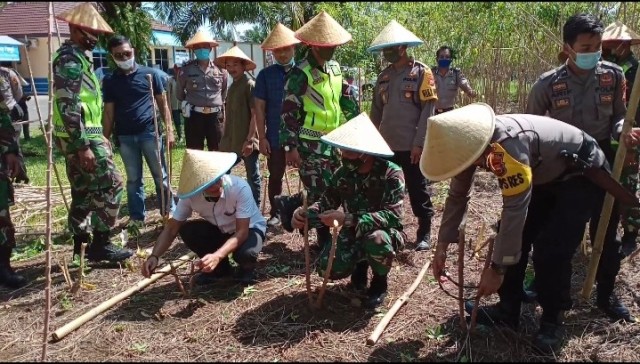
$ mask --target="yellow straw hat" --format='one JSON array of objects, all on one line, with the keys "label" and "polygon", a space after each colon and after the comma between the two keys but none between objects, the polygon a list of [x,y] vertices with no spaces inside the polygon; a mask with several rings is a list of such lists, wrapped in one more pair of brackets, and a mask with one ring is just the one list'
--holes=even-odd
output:
[{"label": "yellow straw hat", "polygon": [[605,28],[602,40],[603,44],[606,43],[613,43],[627,41],[631,43],[631,45],[636,45],[640,44],[640,36],[621,22],[620,21],[616,21]]},{"label": "yellow straw hat", "polygon": [[493,109],[486,103],[474,103],[469,105],[440,114],[429,118],[424,146],[420,161],[420,170],[426,178],[433,181],[441,181],[455,176],[471,166],[483,153],[491,140],[495,126],[495,115]]},{"label": "yellow straw hat", "polygon": [[394,154],[377,129],[371,121],[366,113],[364,112],[320,138],[326,143],[339,148],[351,151],[363,153],[376,156],[387,157],[393,156]]},{"label": "yellow straw hat", "polygon": [[324,11],[322,11],[299,29],[295,33],[295,37],[304,43],[312,46],[327,47],[339,46],[348,42],[352,39],[351,34],[344,29],[337,21]]},{"label": "yellow straw hat", "polygon": [[372,52],[380,50],[387,47],[401,45],[406,45],[410,47],[423,44],[423,41],[410,31],[404,27],[395,20],[391,20],[383,29],[373,41],[367,51]]},{"label": "yellow straw hat", "polygon": [[246,61],[245,66],[245,71],[250,71],[255,69],[257,65],[237,46],[234,46],[228,50],[223,54],[217,57],[214,61],[215,65],[221,68],[225,68],[225,62],[227,58],[235,58],[240,59]]},{"label": "yellow straw hat", "polygon": [[107,33],[109,34],[114,33],[113,30],[96,9],[91,3],[82,3],[69,10],[63,12],[55,16],[59,20],[65,21],[70,24],[82,28],[99,33]]},{"label": "yellow straw hat", "polygon": [[232,168],[237,159],[237,155],[234,153],[211,151],[206,151],[190,149],[186,149],[183,160],[177,196],[182,199],[189,198],[203,191],[214,183],[230,169]]},{"label": "yellow straw hat", "polygon": [[217,47],[219,45],[216,41],[212,39],[208,33],[203,30],[199,30],[193,37],[186,42],[185,47],[186,48],[191,48],[198,44],[208,43],[211,48]]},{"label": "yellow straw hat", "polygon": [[261,48],[265,50],[269,50],[281,48],[295,45],[301,42],[295,36],[295,32],[288,28],[284,24],[278,23],[271,32],[266,39],[262,42]]}]

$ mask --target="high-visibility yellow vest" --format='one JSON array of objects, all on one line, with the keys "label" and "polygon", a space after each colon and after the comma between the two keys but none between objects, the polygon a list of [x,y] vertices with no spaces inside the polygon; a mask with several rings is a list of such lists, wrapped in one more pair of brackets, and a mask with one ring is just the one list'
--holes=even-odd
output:
[{"label": "high-visibility yellow vest", "polygon": [[[103,107],[102,94],[99,81],[92,70],[92,65],[82,54],[78,54],[76,58],[80,59],[82,66],[82,77],[80,94],[79,95],[83,122],[85,127],[85,131],[88,138],[102,138],[102,117]],[[62,120],[61,114],[56,101],[57,97],[54,92],[53,107],[53,128],[54,126],[53,135],[57,137],[69,137]],[[55,53],[53,60],[55,62],[60,55],[60,50]]]},{"label": "high-visibility yellow vest", "polygon": [[306,60],[299,66],[307,77],[308,85],[306,93],[302,96],[303,102],[303,108],[306,114],[303,126],[300,132],[300,137],[306,139],[317,140],[323,135],[332,131],[340,125],[341,115],[340,99],[342,92],[342,75],[339,64],[334,61],[328,61],[326,64],[327,73],[321,72],[318,68],[312,67]]}]

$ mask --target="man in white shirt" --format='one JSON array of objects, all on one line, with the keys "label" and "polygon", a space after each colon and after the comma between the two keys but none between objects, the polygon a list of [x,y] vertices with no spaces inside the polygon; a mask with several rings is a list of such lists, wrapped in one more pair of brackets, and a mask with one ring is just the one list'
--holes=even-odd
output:
[{"label": "man in white shirt", "polygon": [[[200,259],[195,264],[202,272],[196,279],[196,284],[200,285],[213,283],[230,274],[232,270],[228,257],[231,252],[239,267],[236,277],[242,284],[252,284],[255,280],[255,268],[258,255],[262,249],[266,228],[266,221],[256,205],[248,183],[242,178],[227,174],[237,159],[236,153],[217,152],[187,149],[184,156],[178,191],[179,201],[173,215],[165,226],[142,269],[143,276],[149,277],[158,265],[160,257],[170,246],[178,234],[190,250],[196,253]],[[196,211],[202,219],[186,221]]]}]

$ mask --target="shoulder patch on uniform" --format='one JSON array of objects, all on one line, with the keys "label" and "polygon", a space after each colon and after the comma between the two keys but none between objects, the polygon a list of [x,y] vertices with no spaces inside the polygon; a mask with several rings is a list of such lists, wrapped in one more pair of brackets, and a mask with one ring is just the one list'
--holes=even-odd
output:
[{"label": "shoulder patch on uniform", "polygon": [[60,66],[60,72],[62,76],[71,80],[77,80],[81,78],[83,72],[82,68],[82,64],[78,62],[73,58],[69,57],[69,59],[65,60]]},{"label": "shoulder patch on uniform", "polygon": [[437,100],[437,95],[436,91],[435,80],[433,74],[429,68],[424,68],[423,78],[420,86],[419,93],[420,101],[424,102],[432,100]]},{"label": "shoulder patch on uniform", "polygon": [[487,159],[488,168],[498,177],[498,182],[503,196],[508,197],[517,195],[524,192],[529,189],[532,183],[532,172],[531,167],[520,162],[507,153],[503,147],[497,143],[492,143],[493,150]]}]

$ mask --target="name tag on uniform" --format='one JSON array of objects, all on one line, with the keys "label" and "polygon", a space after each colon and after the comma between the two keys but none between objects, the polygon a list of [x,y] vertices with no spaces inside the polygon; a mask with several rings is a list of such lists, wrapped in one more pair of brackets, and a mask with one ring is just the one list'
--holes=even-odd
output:
[{"label": "name tag on uniform", "polygon": [[197,84],[195,80],[193,80],[192,83],[192,88],[195,88],[193,89],[197,88]]},{"label": "name tag on uniform", "polygon": [[604,73],[606,74],[601,74],[599,77],[599,84],[601,87],[605,87],[612,86],[613,84],[613,75],[609,73]]},{"label": "name tag on uniform", "polygon": [[570,99],[568,98],[563,98],[561,99],[554,100],[555,108],[562,108],[567,107],[571,105]]},{"label": "name tag on uniform", "polygon": [[603,104],[611,104],[613,100],[613,95],[609,94],[602,94],[598,97],[600,98],[600,103]]},{"label": "name tag on uniform", "polygon": [[555,93],[566,91],[568,87],[566,82],[561,82],[557,83],[554,83],[552,86],[552,91]]}]

